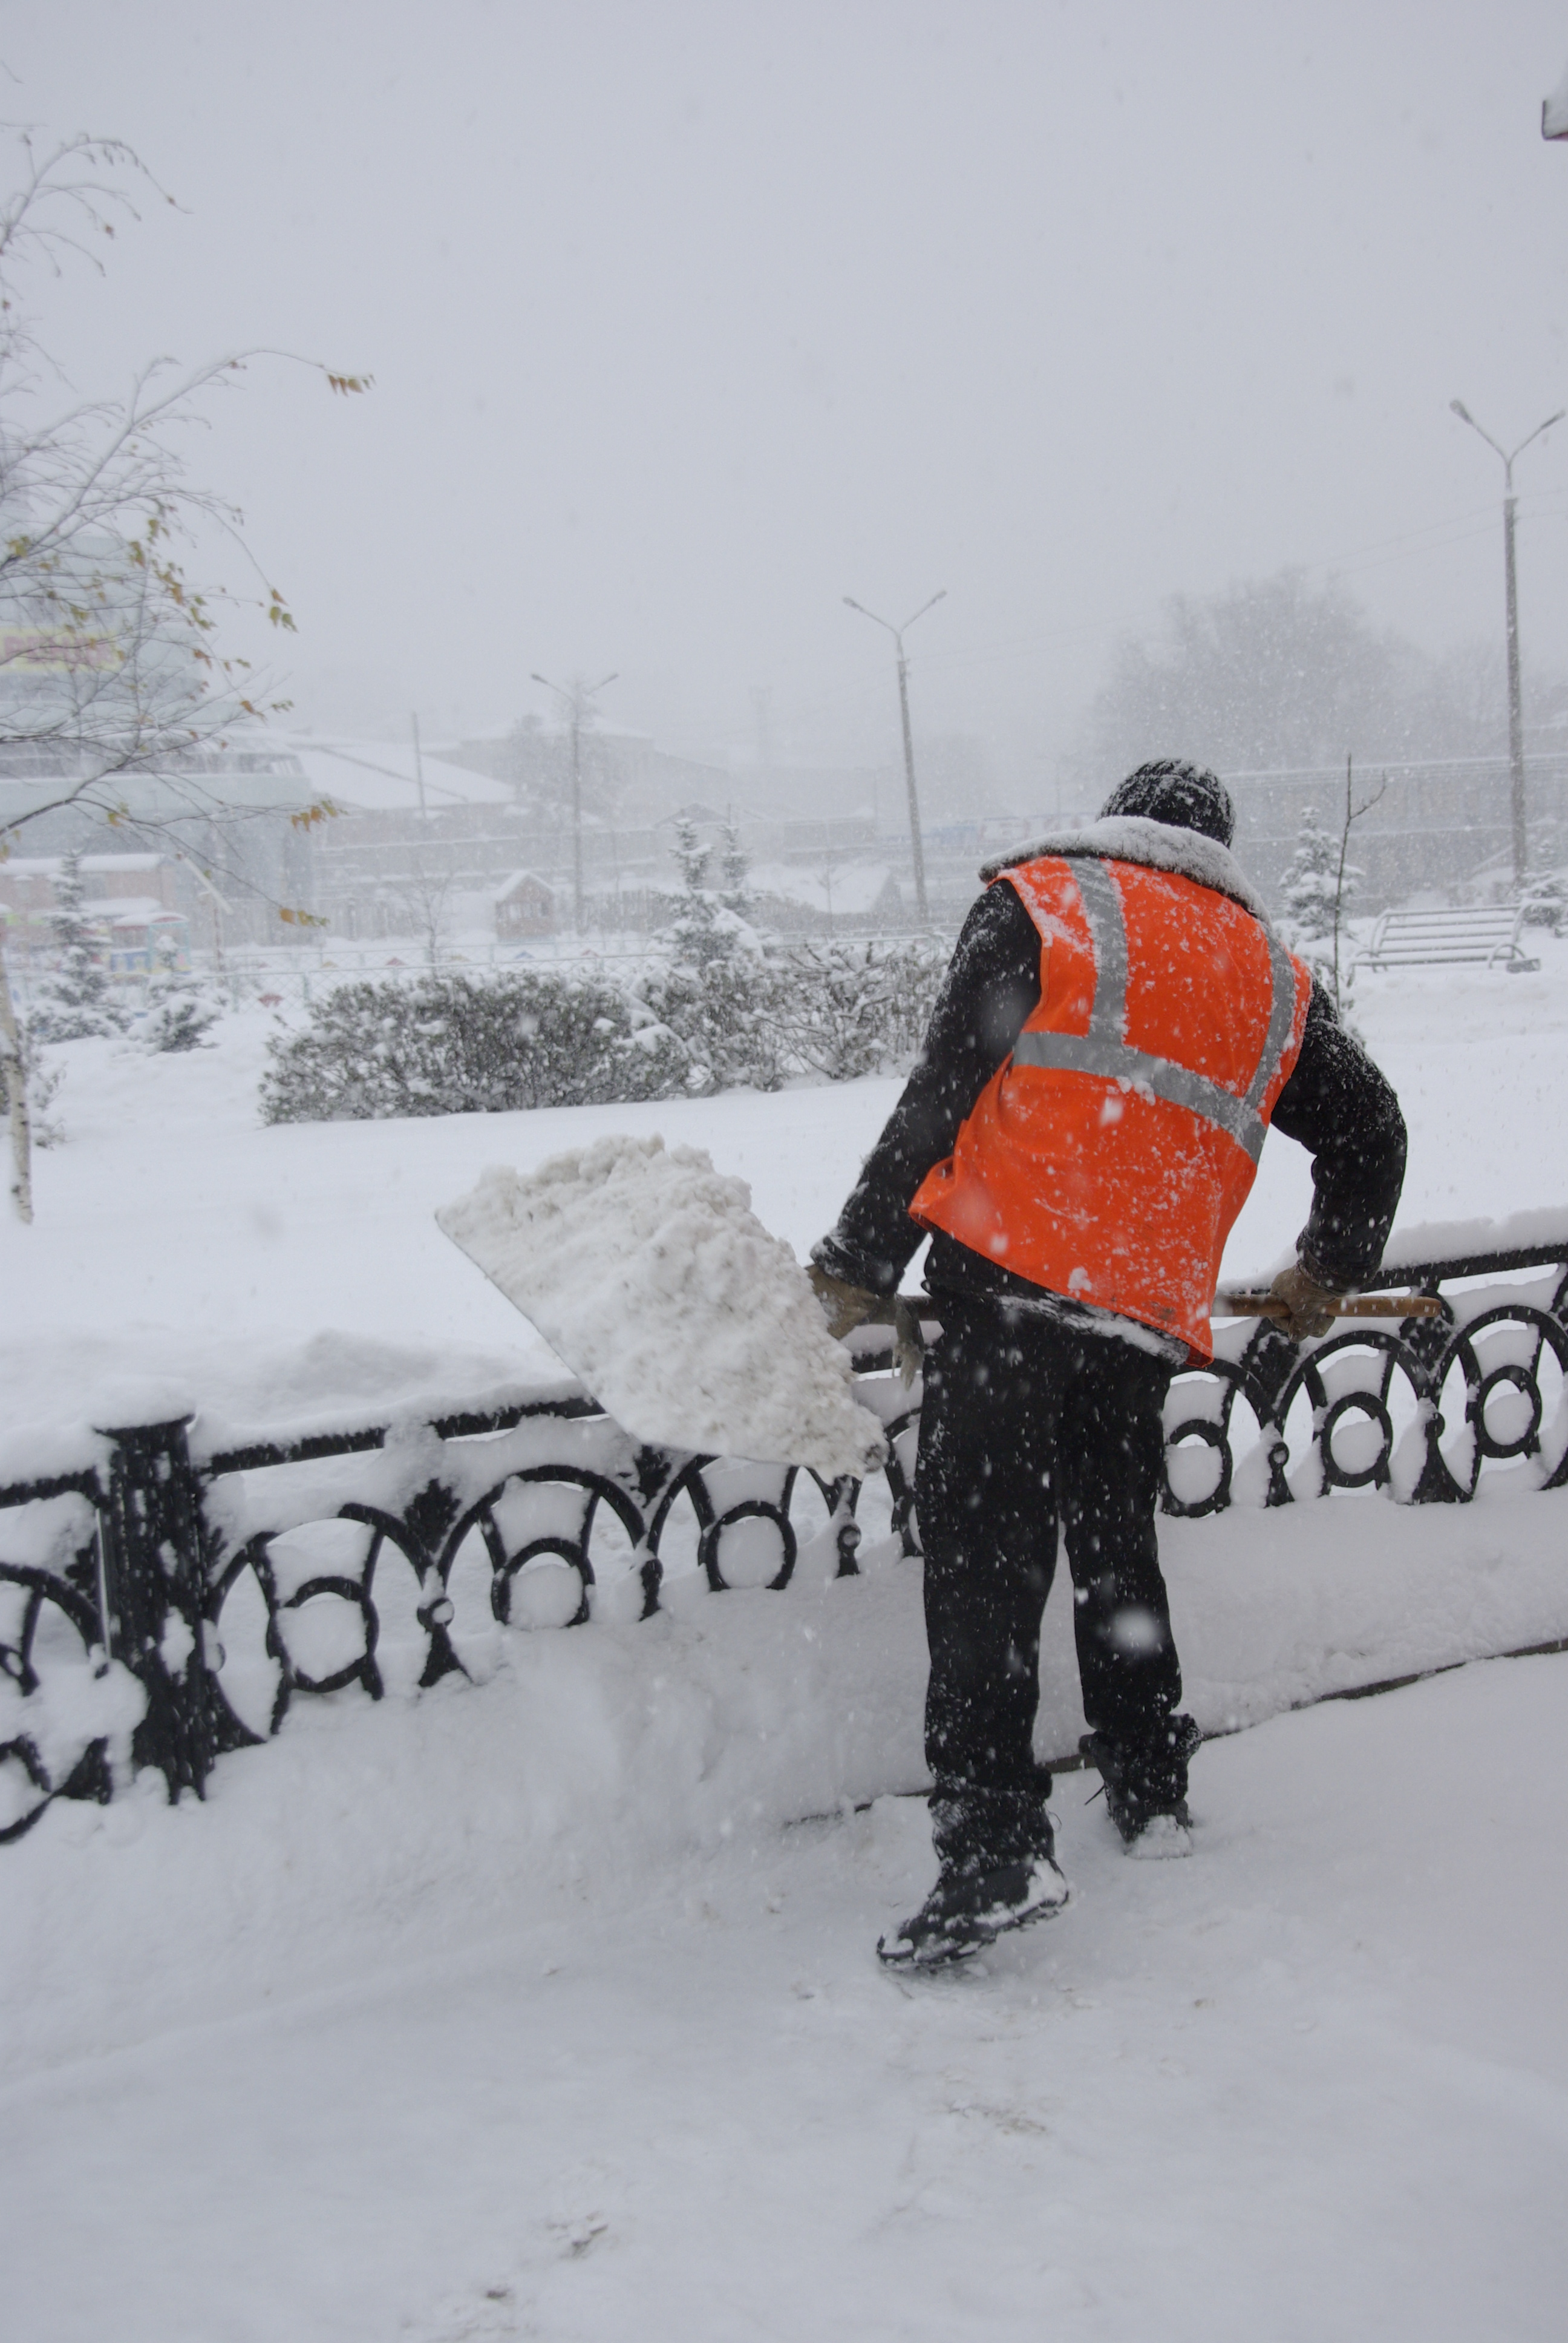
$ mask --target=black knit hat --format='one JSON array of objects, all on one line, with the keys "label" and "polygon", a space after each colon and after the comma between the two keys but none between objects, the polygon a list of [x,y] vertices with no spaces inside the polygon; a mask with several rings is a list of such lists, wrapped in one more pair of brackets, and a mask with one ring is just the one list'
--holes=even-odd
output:
[{"label": "black knit hat", "polygon": [[1142,765],[1115,787],[1101,809],[1101,816],[1135,816],[1196,831],[1228,848],[1233,837],[1235,818],[1232,801],[1223,784],[1212,771],[1179,759],[1163,759]]}]

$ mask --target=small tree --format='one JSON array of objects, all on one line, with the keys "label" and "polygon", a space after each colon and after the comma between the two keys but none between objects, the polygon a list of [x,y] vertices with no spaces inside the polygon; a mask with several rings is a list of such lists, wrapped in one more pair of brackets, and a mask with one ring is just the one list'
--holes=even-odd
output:
[{"label": "small tree", "polygon": [[173,936],[160,935],[155,945],[155,963],[148,988],[147,1014],[141,1036],[143,1046],[152,1053],[180,1053],[203,1045],[206,1033],[221,1014],[218,1004],[205,993],[193,973],[178,966],[178,946]]},{"label": "small tree", "polygon": [[[1334,932],[1336,902],[1339,893],[1340,841],[1322,828],[1316,809],[1309,805],[1304,812],[1292,860],[1282,878],[1282,893],[1293,939],[1305,945],[1329,939]],[[1353,883],[1362,874],[1346,870],[1345,878]]]},{"label": "small tree", "polygon": [[747,893],[746,885],[751,861],[740,843],[739,829],[733,819],[728,819],[722,827],[722,849],[720,865],[723,883],[720,891],[720,900],[725,907],[739,917],[744,917]]},{"label": "small tree", "polygon": [[714,960],[727,957],[733,948],[734,937],[720,916],[720,905],[708,884],[713,849],[699,840],[695,822],[688,816],[676,818],[673,854],[681,873],[682,891],[678,914],[670,931],[677,959],[704,970]]},{"label": "small tree", "polygon": [[99,943],[86,917],[79,854],[73,852],[64,858],[55,884],[56,909],[53,919],[56,966],[39,988],[39,1001],[30,1022],[36,1039],[58,1042],[124,1032],[126,1021],[103,963]]},{"label": "small tree", "polygon": [[407,876],[390,884],[388,890],[410,920],[415,933],[421,939],[427,967],[434,972],[439,966],[447,910],[447,900],[454,880],[450,869],[438,870],[430,860],[427,845],[422,844],[414,852]]},{"label": "small tree", "polygon": [[1332,982],[1336,1009],[1349,1014],[1354,969],[1342,971],[1342,931],[1348,919],[1349,905],[1363,873],[1347,861],[1352,827],[1375,807],[1388,788],[1386,773],[1376,789],[1358,805],[1353,800],[1353,760],[1347,752],[1343,811],[1336,861],[1332,930]]},{"label": "small tree", "polygon": [[1359,803],[1354,800],[1353,758],[1346,756],[1343,806],[1337,836],[1322,829],[1316,810],[1309,806],[1304,814],[1294,855],[1282,883],[1290,936],[1333,1001],[1337,1011],[1348,1019],[1352,1004],[1354,969],[1345,964],[1342,948],[1352,906],[1364,872],[1348,860],[1352,828],[1380,801],[1387,788],[1387,777]]},{"label": "small tree", "polygon": [[[643,984],[644,1006],[686,1056],[689,1089],[699,1095],[742,1085],[769,1091],[779,1088],[787,1067],[776,1009],[779,975],[745,919],[707,886],[713,849],[699,840],[694,820],[683,815],[676,820],[673,852],[684,882],[676,918],[662,938],[668,958]],[[727,855],[727,877],[733,877],[737,841]]]}]

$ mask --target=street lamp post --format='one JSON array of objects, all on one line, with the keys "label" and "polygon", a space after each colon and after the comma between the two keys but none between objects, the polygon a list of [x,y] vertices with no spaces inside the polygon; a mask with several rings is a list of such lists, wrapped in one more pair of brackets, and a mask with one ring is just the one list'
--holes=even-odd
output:
[{"label": "street lamp post", "polygon": [[580,738],[583,719],[590,712],[588,703],[618,676],[614,672],[592,686],[586,686],[577,678],[569,690],[534,671],[529,678],[558,695],[569,709],[572,786],[574,923],[579,936],[585,928],[585,900],[583,866]]},{"label": "street lamp post", "polygon": [[893,635],[896,647],[903,750],[911,837],[914,877],[918,914],[922,926],[929,924],[929,917],[920,809],[914,765],[903,636],[920,617],[945,597],[946,589],[941,589],[899,627],[884,619],[848,595],[843,598],[847,606],[869,618]]},{"label": "street lamp post", "polygon": [[1499,456],[1504,467],[1503,528],[1505,575],[1505,623],[1508,690],[1513,854],[1515,888],[1523,893],[1528,858],[1524,762],[1515,557],[1515,498],[1512,468],[1518,456],[1568,412],[1560,409],[1508,452],[1477,423],[1461,399],[1450,401],[1451,411],[1478,433]]}]

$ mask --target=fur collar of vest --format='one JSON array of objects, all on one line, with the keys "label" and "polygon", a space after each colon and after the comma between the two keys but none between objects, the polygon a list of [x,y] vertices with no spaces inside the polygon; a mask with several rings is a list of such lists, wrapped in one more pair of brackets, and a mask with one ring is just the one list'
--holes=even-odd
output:
[{"label": "fur collar of vest", "polygon": [[979,876],[988,884],[1011,868],[1043,858],[1092,858],[1119,860],[1181,876],[1233,900],[1271,930],[1271,922],[1264,904],[1227,848],[1200,832],[1141,817],[1117,816],[1101,818],[1077,830],[1050,833],[981,865]]}]

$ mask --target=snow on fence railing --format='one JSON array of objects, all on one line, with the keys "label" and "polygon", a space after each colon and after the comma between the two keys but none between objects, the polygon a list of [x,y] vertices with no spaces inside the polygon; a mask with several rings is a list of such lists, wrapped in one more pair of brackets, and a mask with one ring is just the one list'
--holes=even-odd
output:
[{"label": "snow on fence railing", "polygon": [[[890,1373],[890,1330],[869,1327],[853,1338],[862,1394],[885,1421],[890,1455],[875,1485],[648,1446],[629,1437],[585,1394],[562,1385],[483,1411],[207,1451],[196,1418],[139,1424],[99,1434],[75,1470],[53,1455],[36,1478],[0,1488],[0,1841],[20,1837],[55,1796],[106,1802],[142,1766],[161,1770],[172,1796],[202,1787],[218,1756],[276,1734],[297,1699],[357,1689],[373,1699],[488,1673],[503,1629],[649,1617],[676,1576],[715,1593],[741,1584],[783,1590],[809,1554],[812,1576],[854,1577],[868,1532],[894,1554],[919,1554],[912,1480],[920,1393]],[[1222,1326],[1223,1355],[1174,1380],[1167,1413],[1166,1513],[1201,1517],[1237,1503],[1275,1507],[1366,1489],[1410,1504],[1470,1503],[1491,1469],[1512,1466],[1548,1490],[1568,1483],[1568,1215],[1493,1229],[1492,1247],[1420,1260],[1407,1239],[1375,1282],[1441,1296],[1434,1318],[1355,1324],[1299,1350],[1270,1322]]]}]

